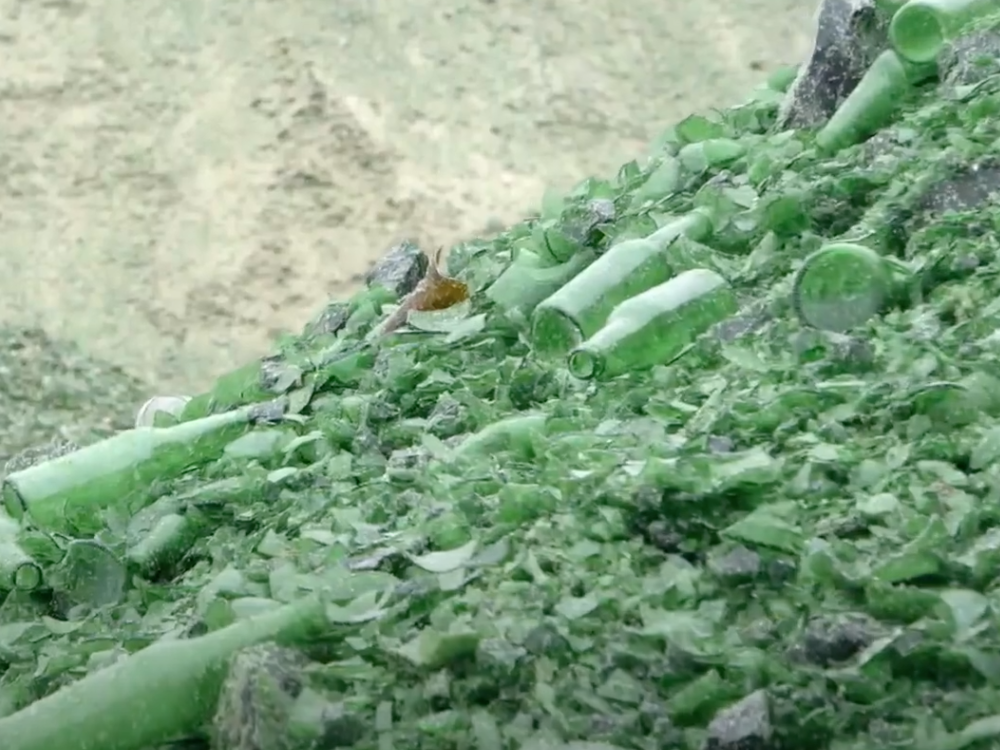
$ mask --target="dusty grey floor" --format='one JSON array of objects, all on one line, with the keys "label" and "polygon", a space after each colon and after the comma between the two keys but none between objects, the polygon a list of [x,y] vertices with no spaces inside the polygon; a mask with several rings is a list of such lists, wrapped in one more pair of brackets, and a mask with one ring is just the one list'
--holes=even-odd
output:
[{"label": "dusty grey floor", "polygon": [[227,369],[263,352],[276,330],[297,330],[328,296],[348,290],[373,256],[404,235],[443,245],[480,231],[492,219],[512,221],[534,206],[547,184],[565,188],[587,175],[613,172],[673,120],[699,109],[736,102],[776,64],[797,61],[808,47],[814,3],[779,0],[613,2],[609,0],[469,0],[334,2],[327,0],[147,0],[0,0],[0,314],[4,323],[35,323],[167,391],[197,389]]}]

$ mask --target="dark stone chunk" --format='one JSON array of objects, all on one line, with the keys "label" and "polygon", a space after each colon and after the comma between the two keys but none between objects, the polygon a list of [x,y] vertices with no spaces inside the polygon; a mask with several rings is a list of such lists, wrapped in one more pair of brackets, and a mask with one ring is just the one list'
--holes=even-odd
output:
[{"label": "dark stone chunk", "polygon": [[375,359],[372,365],[372,373],[380,380],[387,379],[392,371],[393,363],[393,353],[385,349],[380,349],[376,355]]},{"label": "dark stone chunk", "polygon": [[717,577],[728,582],[739,582],[751,580],[761,572],[762,562],[758,554],[744,546],[740,545],[728,551],[724,554],[709,560],[709,567]]},{"label": "dark stone chunk", "polygon": [[278,394],[284,394],[292,388],[301,385],[303,373],[302,369],[297,366],[286,363],[281,355],[272,355],[262,359],[259,383],[263,389]]},{"label": "dark stone chunk", "polygon": [[565,639],[552,627],[546,623],[535,627],[527,633],[522,644],[526,651],[533,655],[540,656],[550,655],[557,651],[564,650],[567,646]]},{"label": "dark stone chunk", "polygon": [[367,424],[372,425],[383,425],[396,420],[400,418],[401,412],[400,407],[393,403],[391,403],[385,396],[373,398],[369,403],[366,413]]},{"label": "dark stone chunk", "polygon": [[375,264],[366,276],[366,283],[369,287],[380,286],[394,293],[400,299],[412,292],[427,272],[429,260],[422,250],[413,242],[405,241],[392,247]]},{"label": "dark stone chunk", "polygon": [[713,454],[727,454],[735,451],[735,442],[730,436],[720,436],[712,435],[707,438],[707,451]]},{"label": "dark stone chunk", "polygon": [[773,728],[770,715],[770,703],[768,695],[765,690],[757,690],[734,704],[719,711],[708,725],[708,734],[704,746],[705,750],[769,750],[773,734]]},{"label": "dark stone chunk", "polygon": [[387,463],[387,471],[392,472],[412,471],[420,468],[426,465],[430,461],[430,456],[424,447],[411,447],[398,449],[392,452],[389,457]]},{"label": "dark stone chunk", "polygon": [[328,703],[322,713],[322,720],[323,732],[317,743],[319,747],[333,748],[350,747],[356,745],[364,738],[368,730],[369,722],[348,708],[345,702]]},{"label": "dark stone chunk", "polygon": [[457,400],[449,394],[441,394],[428,418],[427,426],[428,432],[440,439],[444,440],[466,432],[469,428],[465,407]]},{"label": "dark stone chunk", "polygon": [[798,331],[790,340],[792,350],[802,362],[821,361],[828,365],[835,365],[840,370],[848,369],[853,371],[864,370],[871,366],[875,360],[875,351],[869,340],[839,332],[808,328]]},{"label": "dark stone chunk", "polygon": [[[381,547],[364,556],[350,559],[346,562],[346,567],[350,570],[359,570],[366,571],[379,569],[385,561],[398,556],[399,551],[391,548]],[[401,595],[405,595],[404,591]]]},{"label": "dark stone chunk", "polygon": [[665,521],[660,520],[651,522],[645,532],[646,541],[660,551],[665,553],[672,554],[681,551],[684,540],[683,534],[669,527]]},{"label": "dark stone chunk", "polygon": [[290,750],[294,745],[287,736],[287,726],[296,699],[302,692],[305,686],[303,671],[306,662],[297,652],[271,645],[254,647],[238,652],[231,662],[228,674],[222,687],[212,724],[213,736],[213,747],[236,748],[243,750]]},{"label": "dark stone chunk", "polygon": [[326,334],[335,334],[344,328],[350,315],[350,304],[337,301],[329,304],[319,316],[307,325],[304,334],[308,336],[318,336]]},{"label": "dark stone chunk", "polygon": [[948,85],[969,85],[977,83],[992,74],[1000,72],[1000,30],[983,30],[961,36],[951,42],[939,58],[939,74]]},{"label": "dark stone chunk", "polygon": [[714,325],[710,330],[711,336],[721,343],[730,343],[750,334],[757,332],[773,318],[767,309],[759,305],[750,308]]},{"label": "dark stone chunk", "polygon": [[256,404],[250,409],[249,421],[253,424],[276,424],[281,422],[285,415],[288,405],[287,399],[282,397],[269,401]]},{"label": "dark stone chunk", "polygon": [[784,128],[808,128],[823,125],[855,87],[876,57],[882,51],[887,33],[887,20],[878,14],[874,0],[822,0],[817,17],[817,30],[813,48],[809,58],[790,88],[779,115],[779,125]]},{"label": "dark stone chunk", "polygon": [[772,585],[779,585],[787,583],[793,579],[798,573],[798,567],[794,561],[786,558],[776,558],[768,561],[765,570],[767,576]]},{"label": "dark stone chunk", "polygon": [[616,215],[616,208],[613,200],[607,199],[592,199],[578,208],[571,209],[562,218],[562,232],[569,238],[581,244],[588,244],[594,239],[593,232],[602,225],[613,221]]},{"label": "dark stone chunk", "polygon": [[991,161],[982,163],[974,163],[945,180],[935,185],[925,193],[917,210],[925,213],[924,220],[930,215],[951,211],[962,212],[979,207],[1000,189],[1000,165]]},{"label": "dark stone chunk", "polygon": [[587,205],[592,218],[596,224],[613,221],[616,215],[616,208],[613,200],[609,199],[592,199]]},{"label": "dark stone chunk", "polygon": [[875,357],[875,351],[870,341],[859,337],[841,334],[837,334],[829,337],[830,347],[828,356],[834,361],[846,364],[865,366],[873,364]]},{"label": "dark stone chunk", "polygon": [[356,455],[375,454],[381,454],[380,445],[377,437],[373,431],[366,427],[360,427],[356,430],[354,439],[352,443],[352,450]]},{"label": "dark stone chunk", "polygon": [[873,642],[878,635],[878,626],[872,619],[859,613],[836,617],[829,616],[817,617],[808,623],[802,635],[801,654],[807,661],[820,666],[825,666],[850,659]]}]

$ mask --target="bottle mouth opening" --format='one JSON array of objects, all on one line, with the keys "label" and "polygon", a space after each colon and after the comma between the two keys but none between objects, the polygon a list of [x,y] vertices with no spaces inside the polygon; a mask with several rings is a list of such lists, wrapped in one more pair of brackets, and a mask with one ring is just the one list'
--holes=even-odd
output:
[{"label": "bottle mouth opening", "polygon": [[914,63],[927,63],[935,60],[945,45],[945,30],[942,24],[942,20],[934,9],[910,3],[900,8],[894,15],[890,25],[889,34],[893,49],[902,57]]},{"label": "bottle mouth opening", "polygon": [[179,418],[191,398],[187,396],[154,396],[146,401],[138,410],[135,420],[135,428],[155,426],[157,415],[164,414],[175,419]]},{"label": "bottle mouth opening", "polygon": [[11,581],[15,589],[21,591],[33,591],[39,588],[43,582],[43,573],[36,563],[27,561],[19,563],[11,578]]},{"label": "bottle mouth opening", "polygon": [[570,373],[573,377],[583,380],[599,377],[603,369],[601,358],[593,353],[584,349],[578,349],[571,352],[568,359],[567,366]]}]

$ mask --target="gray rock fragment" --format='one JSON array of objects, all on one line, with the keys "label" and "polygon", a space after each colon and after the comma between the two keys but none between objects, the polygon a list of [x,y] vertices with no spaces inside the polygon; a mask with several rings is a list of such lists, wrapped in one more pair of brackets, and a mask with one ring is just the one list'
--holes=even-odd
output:
[{"label": "gray rock fragment", "polygon": [[562,635],[556,631],[554,627],[548,624],[541,624],[531,629],[524,638],[522,645],[527,652],[535,655],[542,656],[565,649],[567,644]]},{"label": "gray rock fragment", "polygon": [[735,451],[735,442],[731,437],[727,436],[710,435],[707,439],[707,449],[709,453],[716,454],[727,454]]},{"label": "gray rock fragment", "polygon": [[896,161],[913,157],[913,146],[903,147],[895,132],[890,130],[882,130],[873,135],[862,144],[862,151],[866,165],[871,165],[887,158]]},{"label": "gray rock fragment", "polygon": [[306,326],[305,336],[316,336],[336,333],[343,329],[350,316],[350,306],[347,302],[335,301],[329,304],[320,314]]},{"label": "gray rock fragment", "polygon": [[252,424],[276,424],[281,422],[284,417],[288,407],[288,401],[283,396],[266,402],[261,402],[250,407],[248,421]]},{"label": "gray rock fragment", "polygon": [[952,41],[938,58],[939,74],[946,84],[953,86],[974,84],[995,73],[1000,72],[1000,30],[990,29],[966,34]]},{"label": "gray rock fragment", "polygon": [[770,715],[770,701],[766,690],[757,690],[734,704],[723,709],[717,713],[708,726],[708,734],[704,746],[705,750],[768,750],[774,732]]},{"label": "gray rock fragment", "polygon": [[563,217],[562,231],[567,237],[581,244],[586,244],[591,241],[593,232],[602,225],[613,221],[616,215],[616,208],[613,200],[607,199],[592,199],[571,216]]},{"label": "gray rock fragment", "polygon": [[366,284],[370,287],[380,286],[394,293],[397,297],[402,298],[411,292],[425,275],[429,262],[427,257],[417,245],[409,241],[404,241],[389,249],[375,264],[365,277]]},{"label": "gray rock fragment", "polygon": [[798,574],[798,567],[794,562],[788,559],[781,558],[777,558],[768,561],[764,570],[771,584],[777,586],[790,582]]},{"label": "gray rock fragment", "polygon": [[761,572],[762,560],[758,554],[744,546],[740,545],[728,551],[724,554],[709,560],[709,568],[717,577],[727,582],[735,583],[747,581],[754,578]]},{"label": "gray rock fragment", "polygon": [[616,215],[616,209],[614,201],[610,199],[599,198],[589,201],[587,205],[595,224],[603,223],[613,221]]},{"label": "gray rock fragment", "polygon": [[841,103],[853,90],[875,58],[886,46],[888,20],[878,13],[875,0],[822,0],[817,15],[817,29],[812,51],[789,90],[779,113],[779,125],[783,128],[809,128],[824,124]]},{"label": "gray rock fragment", "polygon": [[768,310],[761,306],[757,305],[741,311],[738,314],[716,324],[710,330],[710,335],[721,343],[732,343],[745,336],[755,333],[765,326],[772,318]]},{"label": "gray rock fragment", "polygon": [[684,542],[684,536],[678,531],[670,527],[666,521],[658,520],[650,523],[646,531],[645,535],[647,542],[662,552],[670,554],[680,551]]},{"label": "gray rock fragment", "polygon": [[878,624],[870,618],[861,614],[851,614],[842,616],[825,616],[815,618],[807,624],[802,636],[800,653],[805,660],[820,666],[827,666],[850,659],[873,642],[879,634]]},{"label": "gray rock fragment", "polygon": [[326,703],[322,709],[321,715],[322,733],[316,740],[314,747],[333,748],[344,748],[353,746],[360,742],[365,736],[368,725],[367,721],[350,709],[347,703],[342,701]]},{"label": "gray rock fragment", "polygon": [[376,398],[369,402],[366,414],[367,423],[370,425],[382,425],[393,421],[399,418],[401,413],[400,407],[384,398]]},{"label": "gray rock fragment", "polygon": [[927,219],[930,215],[952,211],[960,212],[974,209],[992,198],[1000,189],[1000,164],[992,161],[986,162],[974,163],[943,181],[934,185],[923,196],[917,209]]},{"label": "gray rock fragment", "polygon": [[295,700],[305,686],[302,674],[304,662],[297,652],[271,645],[250,647],[233,657],[219,700],[212,724],[213,746],[221,750],[290,750],[292,744],[287,735],[287,722]]},{"label": "gray rock fragment", "polygon": [[263,389],[278,394],[283,394],[292,388],[301,385],[303,372],[300,367],[287,363],[281,355],[273,355],[262,358],[261,363],[261,368],[259,376],[259,383]]},{"label": "gray rock fragment", "polygon": [[875,359],[875,351],[869,340],[835,331],[831,331],[809,328],[797,332],[790,340],[792,351],[804,362],[821,361],[829,365],[833,365],[842,371],[863,371],[872,365]]},{"label": "gray rock fragment", "polygon": [[868,339],[842,334],[837,334],[828,337],[829,347],[829,356],[831,360],[838,363],[847,364],[859,367],[865,367],[874,363],[876,355],[874,347]]},{"label": "gray rock fragment", "polygon": [[443,393],[439,398],[428,418],[427,427],[428,431],[436,437],[443,440],[463,433],[469,429],[469,423],[466,412],[466,408],[457,400],[449,394]]},{"label": "gray rock fragment", "polygon": [[366,427],[359,427],[355,432],[354,440],[352,442],[352,452],[360,456],[368,455],[371,456],[376,456],[381,454],[380,444],[377,437],[374,432]]},{"label": "gray rock fragment", "polygon": [[392,451],[387,461],[386,470],[390,477],[397,479],[401,479],[410,474],[423,468],[429,463],[430,455],[426,449],[419,447],[402,448]]}]

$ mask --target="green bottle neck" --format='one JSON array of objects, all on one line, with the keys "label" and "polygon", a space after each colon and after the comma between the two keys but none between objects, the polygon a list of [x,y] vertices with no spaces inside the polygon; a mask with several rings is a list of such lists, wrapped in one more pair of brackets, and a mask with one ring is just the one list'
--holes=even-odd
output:
[{"label": "green bottle neck", "polygon": [[702,241],[712,233],[712,221],[707,211],[702,208],[695,208],[686,214],[671,221],[646,237],[645,241],[651,243],[659,250],[663,249],[679,236],[684,235],[695,241]]},{"label": "green bottle neck", "polygon": [[628,320],[623,317],[616,320],[612,320],[586,341],[571,352],[568,359],[568,368],[572,376],[582,380],[594,379],[606,374],[609,356],[621,340],[630,333],[633,327],[628,325]]},{"label": "green bottle neck", "polygon": [[152,445],[193,442],[202,437],[216,432],[231,425],[241,425],[249,420],[250,407],[242,407],[218,414],[166,427],[138,427],[131,431],[132,435],[146,433]]}]

